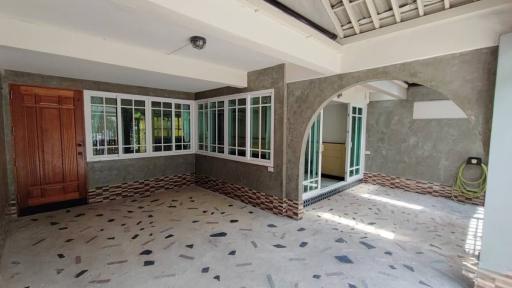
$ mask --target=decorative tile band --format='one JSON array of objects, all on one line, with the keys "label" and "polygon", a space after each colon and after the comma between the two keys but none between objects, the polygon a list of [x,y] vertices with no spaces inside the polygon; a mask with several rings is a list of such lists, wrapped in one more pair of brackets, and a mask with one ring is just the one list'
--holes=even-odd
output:
[{"label": "decorative tile band", "polygon": [[[192,174],[177,175],[161,177],[126,183],[97,187],[88,191],[88,203],[96,203],[105,202],[118,199],[132,197],[147,197],[156,192],[170,190],[192,185],[196,185],[212,191],[240,201],[250,205],[270,212],[277,215],[289,217],[295,219],[301,219],[303,215],[303,207],[302,203],[277,197],[260,192],[238,185],[228,183],[224,181],[205,176],[196,176]],[[8,215],[17,216],[17,209],[16,200],[10,201],[5,213]]]},{"label": "decorative tile band", "polygon": [[228,183],[222,180],[216,179],[206,176],[196,175],[196,185],[209,190],[229,197],[250,205],[270,212],[277,215],[289,217],[295,219],[301,219],[303,215],[303,208],[301,204],[296,201],[285,199],[270,195],[239,185]]},{"label": "decorative tile band", "polygon": [[88,195],[88,203],[95,203],[104,202],[122,198],[133,197],[146,197],[156,192],[174,189],[183,187],[193,185],[195,181],[195,176],[191,174],[182,174],[184,175],[179,175],[159,177],[145,180],[99,187],[89,190]]},{"label": "decorative tile band", "polygon": [[476,276],[475,283],[475,288],[512,288],[512,273],[507,274],[503,274],[497,273],[482,269],[479,269]]},{"label": "decorative tile band", "polygon": [[390,176],[379,173],[375,173],[365,172],[363,181],[366,183],[402,190],[423,194],[428,194],[437,197],[441,197],[460,202],[476,205],[483,206],[485,195],[482,195],[477,198],[470,198],[456,192],[451,186],[430,182],[403,178],[394,176]]}]

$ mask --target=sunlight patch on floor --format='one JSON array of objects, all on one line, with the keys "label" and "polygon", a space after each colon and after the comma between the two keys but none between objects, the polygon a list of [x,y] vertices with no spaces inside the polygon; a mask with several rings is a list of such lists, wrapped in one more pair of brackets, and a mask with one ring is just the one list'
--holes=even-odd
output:
[{"label": "sunlight patch on floor", "polygon": [[317,215],[325,219],[349,226],[359,230],[377,235],[389,239],[394,239],[396,235],[392,232],[374,227],[360,222],[342,217],[329,213],[322,212],[318,212]]},{"label": "sunlight patch on floor", "polygon": [[402,207],[418,210],[424,209],[424,207],[419,205],[409,203],[384,197],[368,194],[359,195],[368,199],[375,200],[391,204]]}]

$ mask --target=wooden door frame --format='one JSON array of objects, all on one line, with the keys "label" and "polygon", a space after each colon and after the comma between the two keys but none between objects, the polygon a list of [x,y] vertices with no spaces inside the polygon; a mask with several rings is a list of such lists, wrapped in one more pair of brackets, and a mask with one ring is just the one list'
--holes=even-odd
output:
[{"label": "wooden door frame", "polygon": [[[12,158],[12,162],[11,166],[13,170],[13,193],[15,193],[16,199],[16,209],[19,216],[29,215],[31,214],[59,209],[88,203],[87,176],[86,143],[84,105],[84,94],[83,90],[74,89],[49,86],[34,85],[21,83],[8,83],[9,95],[10,129]],[[40,206],[30,207],[20,207],[21,196],[18,192],[18,177],[16,169],[16,152],[14,130],[14,118],[13,91],[21,87],[27,87],[49,89],[73,91],[74,96],[78,96],[78,103],[73,103],[76,105],[75,109],[76,121],[81,122],[74,125],[81,129],[76,129],[76,139],[81,148],[76,150],[81,153],[81,157],[77,157],[77,161],[79,182],[79,192],[80,198],[75,200],[70,200],[62,202],[46,204]]]}]

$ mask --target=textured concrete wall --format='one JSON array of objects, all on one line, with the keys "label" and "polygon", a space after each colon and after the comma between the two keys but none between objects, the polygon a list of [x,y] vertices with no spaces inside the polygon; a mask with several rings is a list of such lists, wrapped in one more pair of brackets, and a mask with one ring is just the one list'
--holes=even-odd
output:
[{"label": "textured concrete wall", "polygon": [[468,115],[471,127],[479,136],[485,155],[488,153],[492,99],[496,74],[497,48],[491,47],[415,61],[327,77],[291,83],[287,84],[287,124],[287,133],[285,146],[287,147],[286,165],[287,169],[286,178],[286,194],[288,199],[296,200],[302,198],[301,187],[302,175],[298,172],[303,170],[303,153],[305,148],[306,134],[312,122],[314,114],[327,104],[328,100],[351,86],[373,80],[401,80],[426,86],[438,91],[450,98]]},{"label": "textured concrete wall", "polygon": [[194,154],[188,154],[186,155],[179,155],[130,159],[103,161],[88,162],[87,172],[88,182],[88,187],[91,189],[95,187],[130,182],[158,177],[183,174],[194,174],[195,158]]},{"label": "textured concrete wall", "polygon": [[[192,100],[194,96],[192,93],[118,84],[60,77],[22,72],[6,70],[1,83],[3,87],[2,99],[4,115],[5,120],[3,124],[6,133],[4,139],[7,144],[4,155],[7,157],[7,172],[9,199],[15,199],[15,187],[13,165],[13,151],[11,143],[11,135],[10,131],[11,123],[8,98],[9,84],[20,84],[60,88],[82,90],[91,90],[132,94],[161,97],[167,97]],[[168,175],[191,173],[194,169],[194,159],[193,155],[184,155],[180,156],[175,156],[142,158],[126,160],[114,160],[98,162],[89,162],[87,168],[89,189],[103,185],[121,183]]]},{"label": "textured concrete wall", "polygon": [[248,87],[244,89],[237,89],[228,87],[196,93],[195,99],[203,99],[245,92],[269,89],[274,89],[274,171],[271,172],[264,166],[223,159],[215,157],[200,155],[196,155],[196,174],[216,178],[233,184],[237,184],[243,186],[265,193],[275,196],[282,197],[283,173],[284,173],[283,160],[283,147],[285,95],[285,70],[284,65],[278,65],[276,66],[248,73]]},{"label": "textured concrete wall", "polygon": [[414,102],[421,101],[447,99],[443,95],[427,87],[421,86],[409,87],[407,100],[399,101],[381,101],[369,102],[367,117],[367,133],[366,150],[372,153],[366,156],[365,172],[374,172],[411,179],[429,181],[452,186],[460,163],[470,156],[482,157],[485,155],[480,137],[472,127],[469,119],[412,119]]}]

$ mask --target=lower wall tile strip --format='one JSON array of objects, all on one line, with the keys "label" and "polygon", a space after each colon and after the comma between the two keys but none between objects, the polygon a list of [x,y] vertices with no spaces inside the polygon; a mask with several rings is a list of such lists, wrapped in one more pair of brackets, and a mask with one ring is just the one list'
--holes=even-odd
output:
[{"label": "lower wall tile strip", "polygon": [[[154,193],[158,192],[171,190],[193,185],[196,185],[201,187],[237,200],[280,216],[284,216],[295,219],[301,219],[303,214],[303,205],[294,200],[284,199],[253,190],[249,188],[233,184],[220,180],[205,176],[197,176],[192,174],[179,175],[160,177],[144,180],[107,186],[97,187],[88,191],[88,203],[100,203],[128,197],[147,197]],[[11,200],[6,210],[6,214],[10,216],[17,216],[17,206],[15,200]]]},{"label": "lower wall tile strip", "polygon": [[483,206],[485,195],[482,195],[477,198],[469,198],[454,191],[453,187],[441,184],[430,182],[403,178],[394,176],[390,176],[379,173],[375,173],[365,172],[363,180],[364,183],[372,184],[396,189],[400,189],[411,192],[431,195],[437,197],[442,197],[459,202],[476,205]]}]

